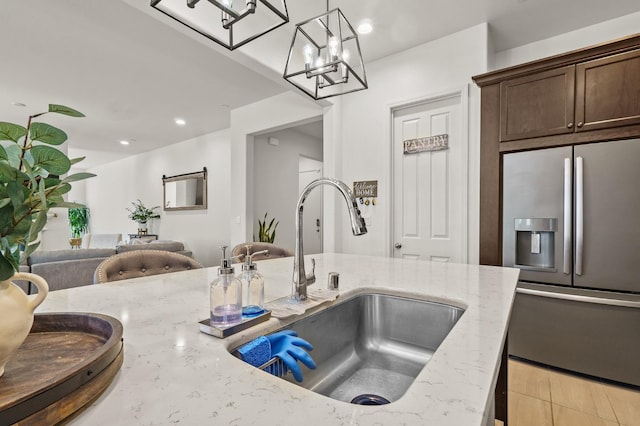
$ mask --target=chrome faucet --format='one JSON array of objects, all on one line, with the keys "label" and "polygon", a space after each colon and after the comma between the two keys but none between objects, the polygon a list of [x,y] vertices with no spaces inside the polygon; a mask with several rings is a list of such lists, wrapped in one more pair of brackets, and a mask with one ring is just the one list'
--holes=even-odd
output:
[{"label": "chrome faucet", "polygon": [[296,230],[296,239],[293,278],[293,296],[297,301],[307,300],[307,286],[315,283],[315,260],[312,258],[313,270],[308,276],[305,271],[305,267],[303,247],[303,205],[310,192],[316,187],[325,184],[332,186],[339,190],[346,202],[350,218],[353,235],[357,236],[362,235],[367,233],[366,225],[357,206],[357,202],[350,188],[344,183],[338,180],[330,178],[320,178],[313,181],[303,190],[297,203]]}]

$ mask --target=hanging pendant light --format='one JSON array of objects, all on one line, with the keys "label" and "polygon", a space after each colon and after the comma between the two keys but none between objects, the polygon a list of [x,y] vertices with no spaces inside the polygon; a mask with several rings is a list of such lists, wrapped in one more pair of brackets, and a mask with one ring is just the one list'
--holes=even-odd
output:
[{"label": "hanging pendant light", "polygon": [[330,97],[365,89],[368,87],[358,36],[339,8],[330,10],[327,0],[327,12],[297,24],[291,45],[283,76],[287,80],[316,100]]},{"label": "hanging pendant light", "polygon": [[285,0],[211,0],[151,0],[152,7],[188,27],[230,50],[233,50],[289,22],[288,12]]}]

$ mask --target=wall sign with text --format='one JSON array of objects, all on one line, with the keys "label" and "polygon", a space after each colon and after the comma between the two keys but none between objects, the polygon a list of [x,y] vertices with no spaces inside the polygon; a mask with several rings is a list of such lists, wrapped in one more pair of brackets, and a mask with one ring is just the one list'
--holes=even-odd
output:
[{"label": "wall sign with text", "polygon": [[378,180],[372,181],[358,181],[353,183],[353,188],[354,196],[358,199],[361,204],[369,205],[370,203],[374,205],[376,204],[377,191],[378,187]]},{"label": "wall sign with text", "polygon": [[404,154],[416,154],[416,153],[433,151],[444,150],[448,149],[448,134],[439,135],[407,140],[403,141],[404,147]]}]

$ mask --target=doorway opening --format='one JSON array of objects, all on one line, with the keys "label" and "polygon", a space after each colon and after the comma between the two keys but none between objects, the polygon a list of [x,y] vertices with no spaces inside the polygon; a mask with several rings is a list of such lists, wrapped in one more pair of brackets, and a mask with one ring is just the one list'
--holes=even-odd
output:
[{"label": "doorway opening", "polygon": [[[295,225],[296,207],[301,189],[310,182],[309,178],[321,177],[323,170],[323,126],[322,117],[315,121],[253,136],[253,216],[255,220],[253,227],[254,240],[258,239],[258,223],[267,213],[267,224],[273,219],[277,225],[275,238],[273,244],[293,251],[295,247]],[[322,223],[323,225],[321,191],[318,191],[319,199],[305,201],[304,243],[306,253],[315,253],[322,252]]]}]

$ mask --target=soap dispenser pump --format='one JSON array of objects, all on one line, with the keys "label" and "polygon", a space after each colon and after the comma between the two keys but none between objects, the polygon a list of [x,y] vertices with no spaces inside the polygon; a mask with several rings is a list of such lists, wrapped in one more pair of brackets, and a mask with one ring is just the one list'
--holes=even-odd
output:
[{"label": "soap dispenser pump", "polygon": [[264,304],[264,279],[261,274],[257,271],[257,265],[252,260],[254,256],[268,253],[267,249],[250,254],[251,245],[245,245],[246,253],[244,262],[242,266],[241,280],[246,289],[246,303],[242,310],[242,315],[249,317],[260,315],[265,311]]},{"label": "soap dispenser pump", "polygon": [[231,265],[231,258],[227,258],[225,252],[228,246],[221,246],[222,252],[221,264],[218,273],[218,278],[211,283],[210,290],[210,324],[213,326],[231,326],[241,323],[242,319],[242,283],[234,275],[234,271]]}]

